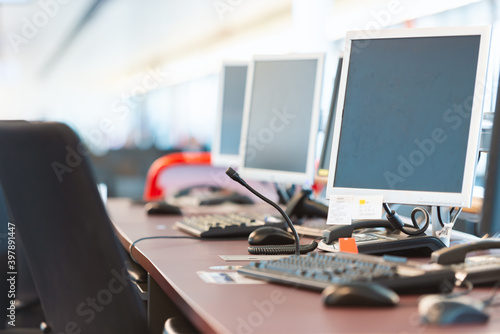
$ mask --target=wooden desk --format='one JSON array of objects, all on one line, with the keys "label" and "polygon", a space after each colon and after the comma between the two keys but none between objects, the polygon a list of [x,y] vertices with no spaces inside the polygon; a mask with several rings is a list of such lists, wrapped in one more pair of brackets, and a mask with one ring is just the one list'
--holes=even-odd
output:
[{"label": "wooden desk", "polygon": [[[211,266],[246,264],[242,262],[225,262],[218,255],[247,254],[247,241],[213,241],[181,239],[155,239],[140,241],[133,253],[139,262],[201,332],[237,333],[433,333],[498,333],[500,326],[500,307],[491,308],[492,315],[488,324],[476,326],[464,325],[449,327],[437,327],[422,325],[417,314],[417,304],[418,296],[402,296],[400,304],[394,308],[328,308],[324,307],[317,292],[270,284],[240,285],[223,285],[206,283],[198,276],[197,271],[209,271]],[[164,235],[169,236],[177,236],[186,235],[172,227],[178,217],[168,216],[147,216],[142,206],[133,204],[127,199],[110,199],[108,205],[109,212],[124,246],[128,247],[132,241],[143,237]],[[474,296],[485,298],[490,295],[491,288],[483,288],[474,290]]]}]

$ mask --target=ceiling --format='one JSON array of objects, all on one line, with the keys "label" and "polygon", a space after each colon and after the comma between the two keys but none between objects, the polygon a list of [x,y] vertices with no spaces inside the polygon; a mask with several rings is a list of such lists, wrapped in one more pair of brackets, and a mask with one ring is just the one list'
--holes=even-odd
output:
[{"label": "ceiling", "polygon": [[18,112],[16,116],[5,110],[0,112],[1,117],[17,117],[21,113],[27,116],[43,113],[40,109],[35,111],[32,104],[22,96],[28,92],[35,101],[64,100],[83,90],[99,90],[103,94],[114,94],[128,86],[145,72],[200,52],[235,35],[278,16],[289,17],[291,12],[291,0],[275,0],[271,2],[263,0],[242,1],[230,0],[203,1],[197,0],[98,0],[86,1],[52,0],[26,1],[2,0],[0,6],[0,89],[0,98],[9,101]]},{"label": "ceiling", "polygon": [[145,1],[131,0],[96,0],[90,1],[47,0],[43,1],[30,1],[25,4],[5,4],[0,7],[0,28],[3,36],[2,45],[2,57],[15,58],[25,71],[33,71],[45,79],[51,76],[94,72],[105,73],[138,67],[144,67],[146,63],[153,67],[157,63],[190,51],[197,47],[203,47],[203,41],[230,34],[232,29],[243,26],[277,12],[290,10],[290,1],[281,0],[270,3],[264,0],[240,1],[218,1],[226,6],[216,6],[217,1],[184,0],[180,1],[150,0]]},{"label": "ceiling", "polygon": [[[70,113],[98,113],[97,108],[128,91],[148,73],[176,64],[183,77],[169,76],[170,80],[182,81],[206,71],[214,71],[213,63],[223,57],[240,57],[245,53],[237,53],[231,45],[237,39],[239,49],[245,40],[247,56],[254,52],[292,52],[291,45],[307,49],[340,37],[346,28],[361,27],[355,18],[367,17],[373,19],[373,12],[388,9],[386,0],[357,0],[355,8],[352,0],[168,0],[95,0],[81,1],[59,0],[0,0],[0,102],[3,107],[0,111],[0,118],[64,118]],[[407,20],[416,10],[412,0],[400,0],[402,5],[397,15],[392,15],[390,24]],[[454,0],[438,2],[459,6],[477,0]],[[424,0],[432,11],[440,11],[447,7],[432,5],[433,0]],[[265,47],[254,42],[269,38]],[[190,60],[189,66],[181,68],[180,63]]]}]

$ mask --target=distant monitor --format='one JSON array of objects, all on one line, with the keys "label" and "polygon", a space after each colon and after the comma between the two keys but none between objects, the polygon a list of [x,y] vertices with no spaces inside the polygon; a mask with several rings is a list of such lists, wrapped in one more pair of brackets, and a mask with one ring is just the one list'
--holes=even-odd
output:
[{"label": "distant monitor", "polygon": [[333,135],[333,128],[338,98],[338,95],[340,83],[341,69],[342,69],[343,57],[339,57],[337,68],[337,70],[334,81],[333,90],[328,118],[325,130],[325,134],[318,168],[317,175],[319,179],[326,183],[327,178],[330,164],[330,160],[331,156]]},{"label": "distant monitor", "polygon": [[222,167],[236,166],[239,162],[239,154],[241,131],[247,74],[248,63],[244,62],[225,62],[220,73],[216,128],[211,153],[212,165]]},{"label": "distant monitor", "polygon": [[465,207],[471,204],[481,125],[482,107],[489,49],[490,27],[462,27],[458,28],[405,29],[357,32],[347,33],[338,104],[334,129],[332,155],[326,196],[339,195],[382,195],[384,203],[392,203]]},{"label": "distant monitor", "polygon": [[240,173],[245,177],[256,180],[283,183],[290,183],[311,186],[313,181],[316,137],[319,123],[319,108],[322,80],[324,56],[321,54],[286,55],[282,56],[255,56],[249,66],[241,142],[241,154]]},{"label": "distant monitor", "polygon": [[486,177],[484,197],[482,209],[482,216],[479,228],[480,236],[487,234],[491,237],[494,236],[499,237],[500,231],[500,99],[500,83],[497,92],[495,113],[491,138],[491,142],[488,157],[488,165],[486,173]]}]

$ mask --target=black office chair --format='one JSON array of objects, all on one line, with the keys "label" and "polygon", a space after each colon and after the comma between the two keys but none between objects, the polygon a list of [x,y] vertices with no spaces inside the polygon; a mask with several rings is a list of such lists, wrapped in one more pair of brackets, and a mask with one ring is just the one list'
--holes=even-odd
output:
[{"label": "black office chair", "polygon": [[75,134],[69,127],[58,123],[35,123],[2,121],[0,125],[0,182],[17,231],[21,234],[26,254],[46,317],[47,332],[57,333],[66,332],[97,333],[149,333],[144,306],[130,282],[125,266],[125,258],[122,246],[118,243],[96,185],[87,157],[88,153]]},{"label": "black office chair", "polygon": [[[0,304],[2,310],[8,310],[12,309],[11,302],[14,302],[15,308],[15,316],[10,314],[12,311],[7,311],[7,317],[0,318],[0,329],[4,329],[9,328],[9,331],[0,331],[0,333],[27,333],[28,329],[33,328],[33,332],[42,333],[38,329],[40,324],[44,319],[43,311],[41,309],[40,302],[24,252],[24,249],[18,231],[12,230],[8,224],[12,220],[8,219],[8,215],[2,190],[0,186],[0,289]],[[9,272],[15,272],[15,280],[6,280],[11,278]],[[15,286],[15,295],[10,292],[13,286]],[[13,263],[16,268],[9,268]],[[9,257],[15,254],[15,258]],[[11,326],[15,323],[15,327]]]}]

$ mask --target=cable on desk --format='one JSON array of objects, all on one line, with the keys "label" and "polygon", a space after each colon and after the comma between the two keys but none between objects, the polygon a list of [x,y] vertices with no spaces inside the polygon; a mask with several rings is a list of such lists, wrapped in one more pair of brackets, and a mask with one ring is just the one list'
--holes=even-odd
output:
[{"label": "cable on desk", "polygon": [[[450,223],[454,224],[458,218],[458,217],[462,210],[462,208],[457,209],[458,208],[451,208],[449,213],[452,218],[450,219]],[[441,213],[441,207],[437,207],[436,209],[437,211],[437,215],[439,223],[442,226],[440,227],[444,227],[444,224],[442,220]],[[458,210],[454,216],[453,213],[456,210]]]},{"label": "cable on desk", "polygon": [[498,281],[493,287],[493,289],[490,297],[483,301],[484,305],[487,306],[497,306],[493,304],[493,302],[495,298],[497,291],[500,286],[500,281]]},{"label": "cable on desk", "polygon": [[454,298],[465,295],[469,294],[473,289],[474,288],[473,283],[467,280],[462,280],[464,281],[457,281],[455,285],[455,286],[460,287],[462,286],[466,288],[466,290],[464,291],[452,293],[447,294],[449,295],[444,295],[448,298]]},{"label": "cable on desk", "polygon": [[241,238],[225,238],[227,237],[219,238],[212,238],[200,239],[199,237],[187,236],[149,236],[151,237],[146,237],[140,238],[131,243],[129,247],[129,253],[132,259],[135,263],[139,264],[133,255],[132,251],[136,244],[141,241],[145,240],[154,239],[191,239],[195,240],[212,241],[226,241],[241,240]]},{"label": "cable on desk", "polygon": [[132,251],[135,245],[139,242],[144,240],[155,239],[191,239],[200,240],[200,239],[196,237],[186,236],[149,236],[151,237],[146,237],[140,238],[134,241],[129,247],[129,253],[132,259],[135,263],[139,264],[138,262],[133,255]]}]

